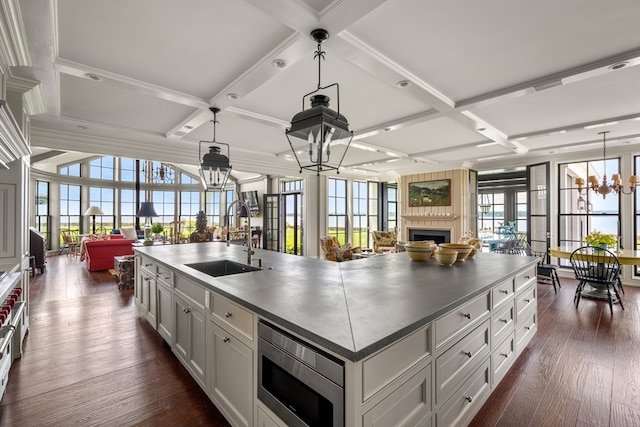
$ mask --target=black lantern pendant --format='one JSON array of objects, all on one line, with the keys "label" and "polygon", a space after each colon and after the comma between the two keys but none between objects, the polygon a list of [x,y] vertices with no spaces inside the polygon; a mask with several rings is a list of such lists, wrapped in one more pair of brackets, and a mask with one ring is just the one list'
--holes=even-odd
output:
[{"label": "black lantern pendant", "polygon": [[[232,168],[229,162],[229,145],[216,141],[216,122],[217,124],[216,115],[221,109],[211,106],[210,110],[213,114],[213,125],[214,129],[212,141],[200,141],[199,146],[199,159],[203,158],[198,169],[202,184],[205,190],[214,191],[223,191],[225,187]],[[209,145],[209,152],[202,155],[202,144],[217,144],[215,145]],[[221,154],[221,149],[220,145],[225,145],[227,148],[227,156]]]},{"label": "black lantern pendant", "polygon": [[[330,36],[325,29],[316,29],[311,32],[311,38],[317,42],[317,50],[314,57],[318,59],[318,85],[316,90],[305,95],[302,100],[303,110],[295,115],[291,121],[291,127],[285,131],[288,140],[301,172],[304,169],[314,171],[319,175],[322,171],[335,170],[337,174],[353,138],[353,132],[349,130],[347,119],[340,112],[339,85],[335,83],[321,87],[321,61],[326,53],[321,50],[321,43]],[[308,151],[310,164],[302,165],[292,142],[291,136],[308,144]],[[348,139],[345,149],[338,163],[330,165],[331,145],[335,146],[339,141]],[[325,95],[315,93],[334,86],[336,87],[337,95],[337,111],[330,109],[329,104],[330,98]],[[310,95],[311,108],[304,110],[305,100]]]}]

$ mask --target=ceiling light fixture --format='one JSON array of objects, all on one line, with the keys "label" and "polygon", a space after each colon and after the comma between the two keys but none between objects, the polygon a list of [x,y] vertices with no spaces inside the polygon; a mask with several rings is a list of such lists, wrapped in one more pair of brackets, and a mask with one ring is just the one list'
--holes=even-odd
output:
[{"label": "ceiling light fixture", "polygon": [[[204,189],[210,191],[224,191],[232,167],[229,163],[229,144],[218,142],[216,140],[216,125],[218,122],[216,116],[220,109],[215,107],[208,108],[213,114],[213,141],[199,141],[199,159],[202,158],[202,161],[198,170]],[[218,144],[216,145],[209,145],[209,152],[202,155],[202,144]],[[225,145],[227,148],[227,156],[221,154],[221,149],[220,145]]]},{"label": "ceiling light fixture", "polygon": [[405,88],[409,86],[411,82],[408,80],[401,80],[396,83],[397,86],[401,88]]},{"label": "ceiling light fixture", "polygon": [[287,64],[286,60],[282,59],[274,59],[272,63],[276,68],[284,68],[288,65]]},{"label": "ceiling light fixture", "polygon": [[[635,175],[630,176],[629,181],[629,192],[625,191],[619,174],[613,174],[611,178],[613,183],[609,184],[607,181],[606,166],[606,135],[610,131],[598,132],[603,135],[603,157],[604,171],[601,185],[598,181],[595,175],[588,175],[588,186],[595,192],[602,195],[604,200],[605,196],[612,192],[626,194],[630,194],[634,193],[640,181],[639,177]],[[575,182],[578,189],[580,195],[585,184],[584,179],[581,177],[576,177]]]},{"label": "ceiling light fixture", "polygon": [[[285,133],[300,169],[300,173],[304,169],[314,171],[319,175],[323,170],[335,170],[337,174],[353,138],[353,132],[348,129],[348,121],[340,112],[340,105],[339,84],[335,83],[321,87],[321,62],[324,58],[325,52],[321,50],[321,43],[329,38],[328,32],[323,29],[316,29],[311,32],[312,39],[317,42],[317,50],[313,58],[318,60],[318,82],[317,89],[303,96],[302,101],[303,110],[292,117],[290,128],[286,129]],[[291,136],[308,144],[308,149],[310,164],[302,166],[292,142]],[[341,158],[337,165],[330,165],[331,144],[337,145],[338,141],[349,138]],[[330,88],[336,86],[337,96],[337,112],[329,108],[330,97],[316,92]],[[311,108],[304,110],[305,100],[310,94]]]},{"label": "ceiling light fixture", "polygon": [[[174,168],[165,163],[160,162],[159,166],[157,168],[153,168],[153,163],[151,163],[152,166],[150,171],[150,176],[147,178],[149,182],[170,184],[174,182],[175,175]],[[145,171],[143,166],[143,168],[143,174]]]}]

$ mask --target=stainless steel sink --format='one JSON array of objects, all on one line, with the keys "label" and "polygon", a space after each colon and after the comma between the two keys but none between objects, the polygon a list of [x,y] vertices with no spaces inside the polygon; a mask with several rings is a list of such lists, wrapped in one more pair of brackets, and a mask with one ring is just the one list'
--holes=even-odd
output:
[{"label": "stainless steel sink", "polygon": [[197,263],[185,264],[185,265],[208,275],[216,277],[251,272],[260,270],[259,268],[236,262],[227,260],[219,260],[215,261],[209,261]]}]

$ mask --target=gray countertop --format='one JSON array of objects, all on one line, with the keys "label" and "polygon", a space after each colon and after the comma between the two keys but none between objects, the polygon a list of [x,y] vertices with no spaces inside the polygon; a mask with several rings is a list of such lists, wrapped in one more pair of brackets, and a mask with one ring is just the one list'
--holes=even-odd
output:
[{"label": "gray countertop", "polygon": [[423,262],[410,261],[405,252],[338,263],[257,249],[254,258],[262,258],[264,270],[221,277],[211,277],[183,264],[225,259],[246,263],[246,253],[241,246],[233,245],[228,247],[222,242],[196,244],[143,246],[134,248],[136,252],[146,255],[258,314],[262,317],[293,331],[303,337],[352,361],[360,360],[426,324],[537,262],[537,258],[511,255],[478,253],[474,259],[457,263],[451,267],[441,266],[433,259]]}]

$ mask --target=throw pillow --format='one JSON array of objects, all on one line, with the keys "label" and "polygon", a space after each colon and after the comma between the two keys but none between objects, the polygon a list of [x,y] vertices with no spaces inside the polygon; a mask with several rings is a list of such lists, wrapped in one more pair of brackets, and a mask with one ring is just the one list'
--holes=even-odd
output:
[{"label": "throw pillow", "polygon": [[121,232],[125,239],[133,240],[137,240],[137,234],[135,228],[121,228]]}]

